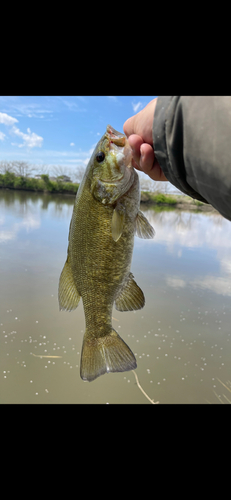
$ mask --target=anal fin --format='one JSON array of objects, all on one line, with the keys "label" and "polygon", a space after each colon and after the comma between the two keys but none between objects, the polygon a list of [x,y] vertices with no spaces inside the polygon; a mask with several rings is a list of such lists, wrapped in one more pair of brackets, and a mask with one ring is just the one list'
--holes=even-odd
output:
[{"label": "anal fin", "polygon": [[65,310],[70,311],[75,309],[78,305],[80,299],[80,295],[77,290],[74,281],[70,264],[68,259],[68,257],[61,273],[59,281],[58,297],[60,310]]},{"label": "anal fin", "polygon": [[122,311],[127,311],[138,310],[145,306],[145,299],[144,295],[142,291],[135,281],[132,273],[129,273],[128,278],[126,282],[115,301],[115,306],[117,310]]}]

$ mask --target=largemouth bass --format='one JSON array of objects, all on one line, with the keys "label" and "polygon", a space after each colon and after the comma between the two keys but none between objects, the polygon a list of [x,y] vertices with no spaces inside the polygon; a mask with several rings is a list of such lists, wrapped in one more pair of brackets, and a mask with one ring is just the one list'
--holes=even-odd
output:
[{"label": "largemouth bass", "polygon": [[112,309],[114,303],[117,310],[122,311],[138,310],[144,306],[145,302],[144,294],[136,283],[130,270],[134,241],[135,232],[140,238],[153,238],[154,230],[145,217],[139,209],[140,199],[139,177],[132,165],[132,152],[125,135],[114,130],[111,126],[107,126],[106,132],[98,143],[92,155],[77,193],[70,225],[67,258],[59,280],[59,305],[61,310],[71,311],[77,307],[82,296],[86,325],[82,348],[80,374],[82,379],[90,381],[107,372],[121,372],[137,368],[135,357],[129,347],[121,338],[112,326]]}]

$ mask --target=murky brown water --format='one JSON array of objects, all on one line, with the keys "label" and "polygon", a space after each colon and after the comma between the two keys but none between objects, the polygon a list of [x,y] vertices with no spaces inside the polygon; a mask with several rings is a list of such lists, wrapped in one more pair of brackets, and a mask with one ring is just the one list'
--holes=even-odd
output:
[{"label": "murky brown water", "polygon": [[[156,235],[153,241],[136,238],[131,271],[146,297],[146,305],[142,311],[120,313],[114,309],[114,327],[128,344],[136,355],[138,366],[136,372],[140,384],[150,398],[161,403],[230,403],[231,396],[231,223],[218,215],[173,211],[156,211],[148,209],[146,215],[155,228]],[[82,381],[79,374],[82,341],[85,325],[82,303],[73,313],[59,312],[57,294],[59,276],[66,257],[68,233],[74,198],[13,191],[0,191],[0,403],[129,403],[151,404],[138,387],[133,372],[106,374],[90,383]],[[60,357],[40,358],[39,355]]]}]

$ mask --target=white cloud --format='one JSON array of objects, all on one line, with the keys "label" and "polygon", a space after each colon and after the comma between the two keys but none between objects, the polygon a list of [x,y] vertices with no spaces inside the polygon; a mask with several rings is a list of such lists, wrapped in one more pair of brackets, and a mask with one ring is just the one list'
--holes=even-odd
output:
[{"label": "white cloud", "polygon": [[5,113],[1,113],[0,111],[0,123],[5,124],[3,125],[11,126],[15,123],[19,121],[18,120]]},{"label": "white cloud", "polygon": [[[37,147],[41,147],[42,146],[43,138],[30,130],[30,128],[27,128],[27,134],[22,133],[19,128],[13,124],[18,123],[18,120],[9,115],[5,113],[0,113],[0,123],[5,125],[7,126],[11,126],[10,133],[14,135],[18,136],[22,138],[24,142],[21,144],[10,143],[13,145],[15,145],[20,148],[24,146],[26,146],[29,148]],[[5,139],[6,135],[2,132],[0,132],[0,140],[2,141]]]},{"label": "white cloud", "polygon": [[72,142],[71,141],[70,146],[74,146],[76,144]]},{"label": "white cloud", "polygon": [[[44,113],[49,114],[53,112],[50,106],[49,100],[45,97],[39,97],[39,103],[28,102],[27,98],[23,103],[22,100],[24,99],[17,96],[11,100],[7,96],[7,100],[3,102],[3,106],[8,108],[18,116],[26,116],[30,118],[33,117],[41,117]],[[48,110],[46,106],[50,108]],[[42,103],[42,108],[41,106]]]},{"label": "white cloud", "polygon": [[63,104],[67,107],[69,111],[85,112],[87,111],[86,108],[80,108],[78,103],[68,98],[68,100],[66,99],[61,98]]},{"label": "white cloud", "polygon": [[141,102],[135,103],[132,102],[132,104],[133,110],[136,114],[140,107],[141,109],[143,106]]},{"label": "white cloud", "polygon": [[37,147],[41,147],[42,146],[43,138],[30,130],[30,128],[27,128],[27,134],[26,134],[22,132],[15,126],[13,126],[11,130],[12,133],[22,138],[24,142],[21,144],[17,144],[18,147],[23,147],[25,146],[29,148]]},{"label": "white cloud", "polygon": [[59,165],[67,167],[75,168],[77,166],[82,165],[86,166],[87,165],[94,150],[96,145],[96,142],[90,149],[82,150],[79,148],[67,146],[69,147],[65,150],[58,150],[46,149],[42,148],[39,150],[37,149],[38,153],[36,155],[36,149],[26,148],[19,148],[17,144],[12,141],[13,145],[17,147],[11,153],[12,158],[18,161],[22,159],[22,161],[31,161],[31,152],[33,152],[33,163],[37,165],[44,164],[48,167],[51,167],[55,165]]}]

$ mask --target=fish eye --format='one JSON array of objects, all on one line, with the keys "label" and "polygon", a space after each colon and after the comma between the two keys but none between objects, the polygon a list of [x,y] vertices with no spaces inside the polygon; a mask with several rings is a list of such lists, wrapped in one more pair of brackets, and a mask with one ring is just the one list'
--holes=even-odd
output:
[{"label": "fish eye", "polygon": [[98,162],[100,163],[104,160],[105,156],[104,152],[100,151],[99,151],[96,156],[97,163]]}]

